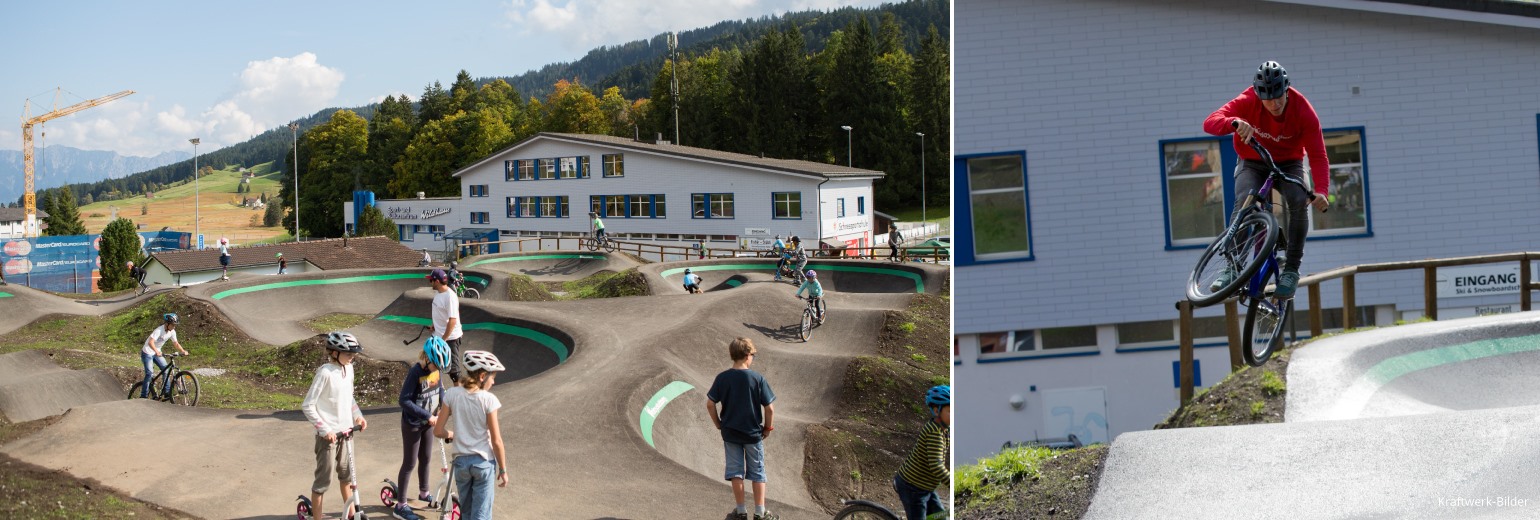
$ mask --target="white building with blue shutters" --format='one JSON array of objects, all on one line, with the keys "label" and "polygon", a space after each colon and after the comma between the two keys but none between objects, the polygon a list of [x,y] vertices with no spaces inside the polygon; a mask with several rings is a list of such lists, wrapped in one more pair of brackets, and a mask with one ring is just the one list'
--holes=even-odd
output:
[{"label": "white building with blue shutters", "polygon": [[[524,237],[580,237],[590,235],[589,211],[599,212],[611,238],[689,247],[704,241],[707,248],[766,248],[775,235],[800,235],[805,247],[869,247],[878,229],[874,229],[873,182],[884,177],[883,172],[813,162],[769,158],[604,135],[540,133],[452,173],[461,183],[460,198],[378,199],[375,205],[398,225],[402,242],[415,249],[444,250],[444,237],[472,234],[510,239]],[[344,204],[348,230],[353,229],[352,202]]]},{"label": "white building with blue shutters", "polygon": [[[1333,205],[1328,213],[1313,212],[1302,274],[1349,265],[1533,250],[1540,244],[1535,208],[1540,194],[1540,5],[1534,2],[1433,0],[1144,1],[1140,0],[959,0],[956,4],[954,242],[958,270],[955,305],[958,459],[967,462],[998,450],[1003,442],[1075,437],[1103,443],[1122,432],[1147,429],[1176,408],[1177,312],[1187,275],[1234,206],[1231,138],[1206,135],[1200,125],[1209,114],[1247,88],[1259,63],[1278,60],[1320,116],[1328,149]],[[1382,325],[1423,315],[1421,272],[1357,275],[1355,322]],[[1220,307],[1199,310],[1196,323],[1198,377],[1204,387],[1221,381],[1230,369]],[[1440,319],[1518,309],[1514,290],[1466,295],[1444,290],[1438,294]],[[1329,282],[1322,294],[1328,329],[1341,326],[1341,283]],[[1439,278],[1451,279],[1518,272],[1516,265],[1439,269]]]}]

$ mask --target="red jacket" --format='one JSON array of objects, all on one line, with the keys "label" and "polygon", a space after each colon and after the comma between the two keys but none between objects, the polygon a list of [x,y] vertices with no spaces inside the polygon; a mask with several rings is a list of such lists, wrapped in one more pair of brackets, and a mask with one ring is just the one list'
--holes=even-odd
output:
[{"label": "red jacket", "polygon": [[[1233,134],[1232,120],[1245,120],[1255,128],[1255,137],[1272,155],[1275,161],[1300,160],[1308,156],[1313,188],[1318,195],[1326,195],[1329,184],[1329,166],[1318,116],[1307,99],[1292,87],[1288,88],[1288,100],[1282,117],[1274,117],[1263,105],[1253,89],[1248,87],[1242,93],[1208,116],[1203,125],[1204,132],[1217,136]],[[1234,147],[1240,158],[1260,161],[1261,157],[1248,145],[1232,137]]]}]

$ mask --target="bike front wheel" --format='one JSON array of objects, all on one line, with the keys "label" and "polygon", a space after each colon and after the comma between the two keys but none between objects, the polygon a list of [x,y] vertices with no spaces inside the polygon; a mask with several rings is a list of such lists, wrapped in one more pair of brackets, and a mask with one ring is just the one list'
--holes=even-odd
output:
[{"label": "bike front wheel", "polygon": [[799,336],[805,342],[810,340],[813,335],[813,326],[815,319],[813,310],[809,309],[805,309],[800,323]]},{"label": "bike front wheel", "polygon": [[1253,367],[1258,367],[1264,364],[1280,349],[1286,325],[1293,309],[1293,299],[1278,300],[1266,298],[1252,300],[1248,308],[1242,342],[1242,357],[1244,362]]},{"label": "bike front wheel", "polygon": [[583,241],[583,247],[590,251],[597,251],[600,247],[597,239],[593,238],[588,238]]},{"label": "bike front wheel", "polygon": [[185,406],[196,406],[200,393],[200,385],[195,375],[188,371],[182,371],[177,373],[173,379],[171,388],[170,401],[175,404]]},{"label": "bike front wheel", "polygon": [[616,251],[618,245],[614,240],[606,238],[603,242],[603,247],[606,252],[612,253]]},{"label": "bike front wheel", "polygon": [[833,520],[901,520],[897,515],[883,507],[871,504],[863,503],[849,503],[835,515]]},{"label": "bike front wheel", "polygon": [[1187,281],[1187,298],[1200,307],[1214,304],[1224,300],[1249,281],[1261,267],[1266,258],[1272,255],[1279,236],[1279,229],[1275,217],[1269,212],[1254,212],[1243,218],[1234,230],[1223,234],[1203,253]]},{"label": "bike front wheel", "polygon": [[472,299],[479,299],[480,295],[479,290],[472,288],[465,288],[463,296],[468,297]]}]

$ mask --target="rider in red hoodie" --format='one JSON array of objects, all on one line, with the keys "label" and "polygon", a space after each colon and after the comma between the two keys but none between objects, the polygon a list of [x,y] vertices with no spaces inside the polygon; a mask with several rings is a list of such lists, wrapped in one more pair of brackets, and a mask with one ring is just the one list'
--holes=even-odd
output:
[{"label": "rider in red hoodie", "polygon": [[[1278,183],[1273,186],[1283,197],[1288,214],[1285,263],[1274,295],[1281,297],[1292,297],[1297,286],[1304,242],[1308,232],[1307,203],[1324,212],[1328,209],[1329,166],[1318,116],[1308,100],[1297,90],[1291,87],[1286,71],[1277,62],[1267,61],[1259,67],[1252,86],[1211,114],[1204,122],[1204,131],[1212,135],[1234,134],[1233,146],[1241,160],[1234,175],[1237,201],[1260,187],[1268,172],[1259,155],[1245,141],[1253,138],[1269,151],[1284,174],[1302,180],[1304,160],[1308,158],[1313,194],[1294,184]],[[1236,274],[1226,271],[1215,284],[1226,285]],[[1242,207],[1237,206],[1231,220],[1238,218]]]}]

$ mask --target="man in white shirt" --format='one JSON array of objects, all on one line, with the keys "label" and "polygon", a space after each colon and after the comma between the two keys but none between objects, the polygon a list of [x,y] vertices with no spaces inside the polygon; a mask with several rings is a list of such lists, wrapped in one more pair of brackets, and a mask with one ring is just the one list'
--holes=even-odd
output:
[{"label": "man in white shirt", "polygon": [[168,341],[183,355],[188,354],[179,343],[175,329],[180,319],[175,313],[168,313],[163,315],[164,324],[156,328],[146,340],[141,349],[141,357],[144,375],[140,398],[147,398],[151,384],[152,372],[150,365],[152,361],[162,370],[166,367],[167,363],[163,357],[163,348]]},{"label": "man in white shirt", "polygon": [[[435,269],[426,277],[436,293],[432,305],[432,320],[434,328],[434,335],[445,340],[451,348],[454,359],[459,360],[461,354],[460,339],[463,334],[460,317],[458,299],[454,291],[450,290],[449,284],[450,279],[447,273],[440,269]],[[453,381],[458,381],[459,369],[458,362],[449,368],[449,373]]]}]

